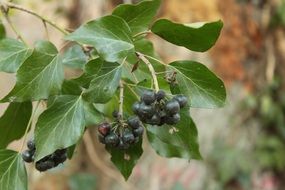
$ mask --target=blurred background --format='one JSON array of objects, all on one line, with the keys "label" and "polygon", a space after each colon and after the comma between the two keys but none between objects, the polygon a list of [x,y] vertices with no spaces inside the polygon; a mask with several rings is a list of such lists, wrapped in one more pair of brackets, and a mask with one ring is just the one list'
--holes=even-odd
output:
[{"label": "blurred background", "polygon": [[[158,16],[185,23],[201,21],[214,21],[220,19],[224,20],[224,27],[220,38],[215,46],[207,53],[192,53],[185,49],[170,44],[152,35],[148,37],[154,42],[156,49],[165,62],[180,59],[192,59],[202,62],[215,71],[226,83],[228,95],[226,107],[215,110],[192,109],[192,116],[196,123],[199,131],[199,140],[204,161],[189,161],[178,159],[168,159],[157,156],[146,141],[144,145],[144,152],[127,183],[109,160],[109,155],[105,152],[104,147],[97,142],[95,132],[78,147],[74,159],[60,167],[45,173],[40,173],[28,165],[31,190],[107,190],[111,189],[122,190],[212,190],[284,190],[285,186],[285,41],[285,0],[163,0],[163,5],[160,10]],[[18,0],[14,2],[33,10],[67,28],[74,29],[84,22],[109,13],[117,5],[121,3],[133,3],[138,1],[124,0]],[[47,38],[42,22],[34,17],[18,11],[11,11],[11,20],[31,46],[35,40]],[[0,98],[4,97],[14,85],[16,76],[0,72]],[[49,37],[60,49],[63,45],[62,35],[48,26]],[[6,23],[3,19],[9,37],[15,37]],[[20,142],[15,142],[8,146],[17,150]],[[74,76],[76,71],[66,70],[66,76]],[[0,115],[4,111],[7,105],[0,103]]]}]

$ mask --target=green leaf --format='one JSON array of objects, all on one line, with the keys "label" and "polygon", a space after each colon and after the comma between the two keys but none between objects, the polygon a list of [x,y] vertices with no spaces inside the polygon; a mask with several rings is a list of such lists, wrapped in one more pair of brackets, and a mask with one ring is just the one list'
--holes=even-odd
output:
[{"label": "green leaf", "polygon": [[5,28],[1,20],[0,21],[0,39],[2,39],[6,37],[6,33]]},{"label": "green leaf", "polygon": [[113,12],[112,14],[120,17],[124,19],[128,24],[129,25],[133,35],[138,34],[136,33],[142,32],[147,30],[150,23],[156,15],[157,11],[160,6],[160,0],[154,0],[152,1],[143,1],[137,4],[131,5],[133,4],[122,4],[116,7]]},{"label": "green leaf", "polygon": [[30,102],[25,102],[21,103],[10,103],[10,104],[0,119],[0,132],[1,136],[0,141],[0,149],[6,148],[6,147],[9,143],[13,141],[21,138],[24,134],[31,116],[32,110],[32,103]]},{"label": "green leaf", "polygon": [[105,103],[109,101],[115,93],[119,85],[119,82],[121,78],[122,70],[122,65],[115,63],[104,62],[101,66],[101,67],[98,74],[93,78],[88,89],[83,93],[83,97],[90,101],[94,103]]},{"label": "green leaf", "polygon": [[[16,72],[22,63],[31,55],[32,51],[32,50],[27,47],[26,45],[19,41],[15,39],[11,39],[7,38],[6,39],[2,39],[0,42],[0,71],[3,71],[8,73],[12,73]],[[1,35],[1,26],[0,28],[0,37]]]},{"label": "green leaf", "polygon": [[26,190],[28,189],[27,178],[27,174],[25,166],[20,154],[14,151],[10,150],[0,150],[0,189],[3,190]]},{"label": "green leaf", "polygon": [[47,41],[40,41],[36,43],[35,49],[32,54],[21,66],[17,72],[17,79],[16,84],[12,90],[1,102],[13,101],[16,102],[22,102],[30,100],[33,101],[44,99],[46,99],[51,95],[55,95],[60,93],[61,88],[64,78],[64,74],[63,69],[62,60],[55,47],[53,44]]},{"label": "green leaf", "polygon": [[204,108],[213,108],[220,107],[224,106],[226,98],[226,94],[225,87],[222,80],[220,79],[204,65],[200,63],[192,61],[176,61],[167,66],[169,70],[177,73],[176,76],[177,83],[175,88],[180,92],[177,92],[185,95],[189,97],[189,102],[191,103],[191,107]]},{"label": "green leaf", "polygon": [[106,16],[95,20],[91,21],[86,24],[82,26],[74,32],[67,36],[66,39],[94,46],[97,51],[102,59],[109,62],[115,62],[123,59],[130,53],[134,52],[134,46],[132,40],[131,33],[130,29],[128,25],[124,20],[119,17],[115,16]]},{"label": "green leaf", "polygon": [[85,125],[84,107],[84,103],[81,96],[75,96],[63,95],[57,97],[49,107],[39,117],[38,121],[36,125],[35,134],[35,141],[37,146],[36,155],[36,161],[54,152],[55,150],[69,147],[77,143],[77,142],[81,137],[84,131]]},{"label": "green leaf", "polygon": [[72,47],[68,48],[68,50],[64,53],[62,63],[63,61],[63,64],[69,67],[73,68],[82,69],[86,63],[87,61],[87,57],[82,49],[79,45],[73,45]]},{"label": "green leaf", "polygon": [[96,108],[94,104],[88,102],[84,102],[85,104],[84,103],[84,108],[85,118],[86,126],[90,126],[98,124],[104,121],[105,118],[104,117]]},{"label": "green leaf", "polygon": [[177,125],[173,126],[169,126],[165,125],[161,127],[152,126],[148,125],[147,128],[147,136],[149,141],[151,145],[154,149],[160,156],[167,157],[176,157],[188,159],[188,160],[193,159],[202,159],[199,150],[199,146],[197,141],[198,133],[195,124],[190,116],[189,107],[182,109],[180,113],[181,117],[181,121]]},{"label": "green leaf", "polygon": [[143,152],[142,145],[142,141],[140,141],[126,150],[119,150],[118,148],[114,148],[106,147],[107,151],[111,154],[111,160],[113,163],[121,173],[124,177],[126,181],[127,180],[131,174],[134,167],[141,156]]},{"label": "green leaf", "polygon": [[175,23],[166,19],[161,19],[156,21],[152,27],[152,32],[156,34],[165,40],[176,45],[181,46],[193,51],[202,52],[206,51],[212,47],[216,42],[220,34],[223,25],[222,21],[211,22],[207,23],[197,23],[186,25],[178,23]]}]

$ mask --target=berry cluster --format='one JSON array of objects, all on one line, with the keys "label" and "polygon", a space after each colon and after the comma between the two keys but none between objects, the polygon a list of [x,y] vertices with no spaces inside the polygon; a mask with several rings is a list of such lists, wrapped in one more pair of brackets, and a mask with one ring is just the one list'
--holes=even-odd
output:
[{"label": "berry cluster", "polygon": [[[58,149],[60,150],[56,150],[53,154],[47,156],[36,162],[35,166],[37,170],[42,172],[53,168],[66,161],[67,157],[67,149]],[[27,143],[27,147],[29,148],[22,153],[22,157],[25,162],[30,163],[34,161],[35,154],[36,148],[34,140],[29,140]]]},{"label": "berry cluster", "polygon": [[[134,116],[129,118],[128,118],[127,122],[125,122],[119,119],[113,125],[109,123],[105,122],[99,125],[98,127],[99,137],[99,141],[102,143],[107,145],[107,146],[119,148],[119,149],[124,150],[128,149],[132,144],[138,143],[143,134],[144,130],[144,128],[141,123],[138,117]],[[116,116],[115,113],[114,116]]]},{"label": "berry cluster", "polygon": [[180,115],[179,113],[181,108],[185,107],[187,104],[187,99],[188,98],[183,95],[178,95],[174,96],[171,100],[166,100],[166,95],[164,91],[160,90],[156,93],[154,91],[150,90],[145,90],[142,95],[141,97],[141,101],[133,104],[133,109],[134,113],[138,116],[140,120],[144,123],[152,125],[156,125],[161,126],[165,124],[172,125],[173,125],[177,124],[180,120]]}]

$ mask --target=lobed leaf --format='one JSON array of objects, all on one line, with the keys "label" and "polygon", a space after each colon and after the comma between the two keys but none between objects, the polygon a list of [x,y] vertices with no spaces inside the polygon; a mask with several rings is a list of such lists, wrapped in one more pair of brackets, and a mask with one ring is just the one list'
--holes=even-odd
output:
[{"label": "lobed leaf", "polygon": [[150,1],[143,1],[137,4],[122,4],[116,7],[113,12],[112,14],[120,17],[124,19],[128,24],[131,30],[133,35],[147,30],[150,23],[154,18],[160,6],[161,2],[160,0],[154,0]]},{"label": "lobed leaf", "polygon": [[62,95],[57,97],[56,97],[52,104],[40,115],[38,120],[36,124],[35,133],[35,141],[37,146],[36,155],[36,160],[39,160],[44,157],[54,152],[55,150],[69,147],[77,143],[77,142],[81,137],[84,131],[85,126],[84,103],[81,96]]},{"label": "lobed leaf", "polygon": [[67,50],[64,54],[62,60],[63,64],[69,67],[73,68],[82,69],[86,63],[87,61],[87,57],[82,49],[79,45],[74,45],[67,49]]},{"label": "lobed leaf", "polygon": [[105,16],[95,20],[89,22],[82,26],[72,33],[65,37],[68,40],[75,41],[79,43],[82,43],[94,46],[101,58],[109,62],[115,62],[123,59],[130,53],[134,52],[134,46],[132,40],[131,33],[130,29],[128,25],[124,20],[119,17],[111,15],[112,16]]},{"label": "lobed leaf", "polygon": [[47,41],[38,41],[35,46],[35,49],[32,54],[21,66],[17,72],[17,79],[16,84],[12,90],[1,102],[5,102],[10,101],[17,102],[34,101],[38,100],[47,99],[51,95],[55,95],[60,93],[62,82],[63,84],[64,76],[63,67],[61,58],[57,51],[55,46],[51,43]]},{"label": "lobed leaf", "polygon": [[183,94],[189,97],[189,100],[191,107],[204,108],[213,108],[220,107],[224,106],[226,98],[226,92],[225,87],[222,80],[220,79],[205,66],[200,63],[192,61],[178,61],[170,63],[167,67],[169,71],[176,72],[176,78],[177,84],[173,85],[179,93]]},{"label": "lobed leaf", "polygon": [[[26,45],[19,41],[15,39],[5,38],[0,41],[0,71],[6,72],[9,73],[13,73],[17,71],[18,69],[28,57],[32,54],[32,50],[27,47]],[[0,26],[0,40],[1,38],[1,24]]]},{"label": "lobed leaf", "polygon": [[159,36],[165,40],[173,44],[184,47],[190,50],[200,52],[204,52],[211,48],[216,42],[220,34],[223,25],[222,21],[211,22],[207,23],[197,23],[185,25],[186,24],[175,23],[169,20],[165,19],[160,19],[154,23],[151,29],[153,33],[157,34]]},{"label": "lobed leaf", "polygon": [[161,127],[152,126],[148,125],[147,128],[147,136],[149,141],[151,145],[154,149],[160,156],[167,157],[175,157],[189,159],[187,160],[194,159],[201,159],[199,148],[198,139],[197,141],[198,135],[197,129],[195,124],[190,116],[189,107],[187,108],[183,108],[180,113],[181,119],[178,125],[173,126],[169,126],[165,125]]},{"label": "lobed leaf", "polygon": [[107,151],[111,154],[111,160],[112,162],[117,168],[121,173],[124,177],[126,181],[127,180],[131,174],[134,167],[141,156],[143,152],[142,145],[142,141],[140,141],[126,150],[119,150],[118,148],[114,148],[106,147]]},{"label": "lobed leaf", "polygon": [[2,149],[4,150],[0,150],[0,189],[3,190],[26,190],[28,189],[27,178],[27,174],[25,166],[21,156],[22,155],[17,152],[10,150]]},{"label": "lobed leaf", "polygon": [[104,62],[99,69],[97,74],[95,75],[91,81],[88,89],[83,93],[83,97],[89,101],[95,103],[105,103],[109,101],[113,96],[118,88],[121,77],[122,71],[122,65],[115,63]]},{"label": "lobed leaf", "polygon": [[0,141],[0,149],[6,148],[9,143],[13,141],[21,138],[24,134],[31,116],[32,112],[32,103],[30,102],[24,102],[22,103],[10,103],[10,104],[0,119],[0,132],[1,136]]}]

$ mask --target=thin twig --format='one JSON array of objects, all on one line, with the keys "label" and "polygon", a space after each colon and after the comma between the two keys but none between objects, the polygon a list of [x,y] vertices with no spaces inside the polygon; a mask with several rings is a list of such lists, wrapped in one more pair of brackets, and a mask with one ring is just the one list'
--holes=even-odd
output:
[{"label": "thin twig", "polygon": [[119,100],[119,116],[122,117],[123,117],[123,110],[124,96],[124,85],[122,80],[120,80],[119,87],[120,91]]},{"label": "thin twig", "polygon": [[2,6],[0,7],[1,9],[1,11],[6,20],[10,27],[16,35],[18,39],[19,39],[24,43],[27,45],[27,43],[22,36],[18,30],[10,19],[9,15],[8,14],[8,10],[4,9],[6,8]]},{"label": "thin twig", "polygon": [[37,13],[31,10],[25,8],[16,4],[9,2],[1,2],[2,6],[5,6],[11,9],[14,9],[28,13],[35,16],[36,17],[49,24],[59,31],[66,35],[69,33],[66,30],[59,26],[57,24],[41,15],[40,15]]},{"label": "thin twig", "polygon": [[116,174],[114,170],[106,166],[105,164],[98,155],[95,150],[94,144],[89,131],[86,131],[84,136],[83,139],[86,149],[88,155],[91,161],[95,167],[96,167],[103,173],[108,177],[113,179],[123,186],[125,190],[126,189],[129,190],[133,190],[137,189],[137,188],[129,184],[122,181]]},{"label": "thin twig", "polygon": [[21,153],[24,147],[24,145],[26,142],[27,135],[30,128],[31,128],[34,117],[37,111],[41,101],[38,101],[36,105],[34,110],[33,111],[28,123],[27,126],[26,130],[24,134],[24,137],[21,147],[20,151]]},{"label": "thin twig", "polygon": [[156,93],[157,92],[159,91],[159,86],[158,81],[155,70],[154,69],[152,65],[149,60],[145,57],[145,55],[139,52],[136,52],[137,56],[138,54],[139,59],[140,59],[147,65],[150,72],[152,76],[153,81]]},{"label": "thin twig", "polygon": [[49,41],[50,39],[49,34],[46,22],[43,20],[42,20],[44,27],[46,35],[46,37]]}]

